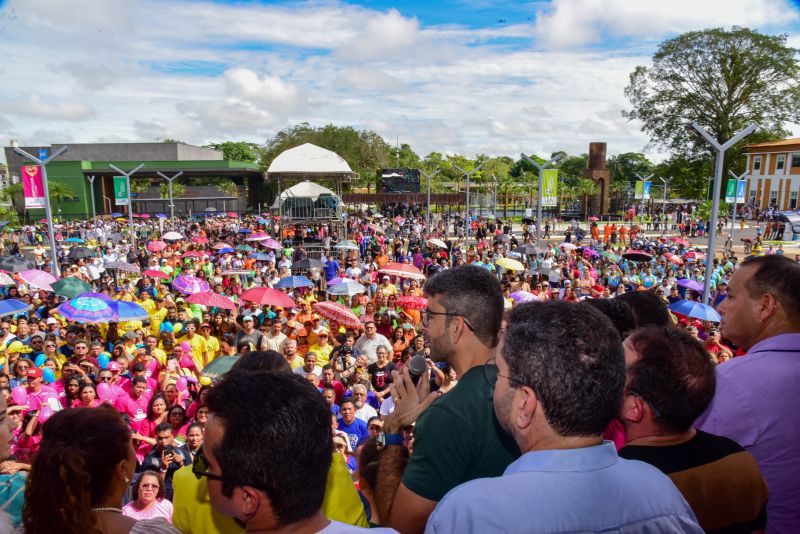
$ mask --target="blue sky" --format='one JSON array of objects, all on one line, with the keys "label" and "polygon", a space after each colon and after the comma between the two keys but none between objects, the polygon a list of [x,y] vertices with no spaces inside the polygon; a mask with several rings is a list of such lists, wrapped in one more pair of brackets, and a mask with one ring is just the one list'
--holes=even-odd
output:
[{"label": "blue sky", "polygon": [[[517,156],[521,151],[545,155],[560,149],[572,154],[585,152],[590,141],[607,141],[610,154],[642,149],[648,142],[636,123],[624,120],[620,111],[628,106],[623,93],[630,72],[638,65],[647,65],[659,41],[685,31],[721,26],[748,26],[770,33],[788,33],[791,45],[800,48],[800,12],[796,0],[555,0],[538,2],[480,1],[245,2],[182,0],[0,0],[0,77],[5,82],[0,107],[0,140],[18,139],[21,143],[150,141],[170,137],[197,144],[234,139],[262,143],[284,127],[299,123],[348,125],[374,130],[392,143],[398,137],[423,155],[431,152]],[[647,152],[655,160],[663,155]]]}]

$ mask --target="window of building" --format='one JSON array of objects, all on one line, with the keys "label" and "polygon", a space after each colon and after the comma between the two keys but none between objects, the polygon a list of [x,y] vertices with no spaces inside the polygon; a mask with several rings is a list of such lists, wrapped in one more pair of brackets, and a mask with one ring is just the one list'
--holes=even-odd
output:
[{"label": "window of building", "polygon": [[800,154],[792,154],[791,163],[791,167],[800,167]]},{"label": "window of building", "polygon": [[778,204],[777,203],[778,191],[770,191],[769,206],[774,207]]},{"label": "window of building", "polygon": [[786,155],[782,154],[778,154],[780,155],[777,155],[776,166],[776,170],[784,169],[785,162],[786,158]]},{"label": "window of building", "polygon": [[749,191],[749,203],[752,207],[756,205],[756,196],[757,192],[754,188]]},{"label": "window of building", "polygon": [[754,156],[753,161],[753,170],[759,170],[761,166],[761,157],[759,154],[758,156]]},{"label": "window of building", "polygon": [[796,209],[798,204],[798,191],[794,191],[790,193],[789,205],[789,209]]}]

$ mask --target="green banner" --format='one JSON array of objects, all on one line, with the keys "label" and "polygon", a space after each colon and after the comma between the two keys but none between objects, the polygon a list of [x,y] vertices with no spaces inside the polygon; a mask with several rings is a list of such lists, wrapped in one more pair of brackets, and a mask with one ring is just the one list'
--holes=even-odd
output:
[{"label": "green banner", "polygon": [[558,202],[558,195],[557,191],[558,185],[558,169],[547,169],[542,172],[542,206],[557,206]]},{"label": "green banner", "polygon": [[119,206],[127,206],[129,203],[129,194],[126,177],[122,176],[113,176],[114,192],[115,205]]}]

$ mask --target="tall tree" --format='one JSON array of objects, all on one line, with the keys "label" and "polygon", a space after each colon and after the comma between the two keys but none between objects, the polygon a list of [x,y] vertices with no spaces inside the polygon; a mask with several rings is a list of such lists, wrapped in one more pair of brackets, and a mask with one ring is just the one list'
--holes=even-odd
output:
[{"label": "tall tree", "polygon": [[257,144],[241,141],[227,141],[219,143],[211,143],[206,147],[222,151],[224,159],[229,160],[248,162],[253,163],[257,162],[260,156],[261,148]]},{"label": "tall tree", "polygon": [[[650,136],[651,145],[669,150],[675,155],[694,157],[709,153],[711,147],[704,141],[686,130],[694,121],[708,130],[720,142],[724,142],[751,122],[766,132],[782,132],[785,122],[800,122],[800,68],[796,50],[787,45],[787,35],[765,35],[747,28],[733,27],[730,31],[720,28],[689,32],[664,41],[655,53],[652,67],[638,66],[631,74],[625,93],[633,108],[623,112],[624,117],[641,121],[643,130]],[[736,161],[737,153],[733,152],[727,160]],[[741,153],[741,144],[736,152]]]},{"label": "tall tree", "polygon": [[20,213],[22,205],[19,201],[23,196],[23,183],[16,183],[14,184],[10,184],[0,192],[0,200],[11,203],[14,212]]},{"label": "tall tree", "polygon": [[49,194],[50,198],[56,200],[57,212],[60,216],[63,201],[72,199],[75,197],[75,193],[69,185],[63,182],[55,181],[50,181],[48,184]]},{"label": "tall tree", "polygon": [[626,184],[633,184],[638,179],[636,175],[638,174],[644,177],[648,176],[653,170],[653,164],[644,154],[636,152],[629,152],[616,155],[608,158],[607,167],[611,171],[612,184],[616,183],[624,188]]}]

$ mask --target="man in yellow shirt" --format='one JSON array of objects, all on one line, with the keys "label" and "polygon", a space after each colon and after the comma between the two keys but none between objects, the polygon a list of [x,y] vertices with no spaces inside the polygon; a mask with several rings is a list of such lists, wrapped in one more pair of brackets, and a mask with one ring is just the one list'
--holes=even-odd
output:
[{"label": "man in yellow shirt", "polygon": [[328,329],[323,327],[317,334],[317,342],[309,347],[309,352],[313,352],[317,355],[318,365],[322,366],[327,364],[329,361],[330,355],[333,349],[332,345],[328,343],[329,335]]},{"label": "man in yellow shirt", "polygon": [[397,296],[398,291],[395,285],[390,283],[390,277],[385,274],[382,278],[382,282],[379,286],[385,296]]},{"label": "man in yellow shirt", "polygon": [[139,299],[134,301],[147,311],[148,314],[151,314],[155,309],[155,302],[150,298],[150,294],[146,289],[142,289],[139,293]]},{"label": "man in yellow shirt", "polygon": [[168,311],[164,303],[164,298],[157,296],[153,299],[154,305],[154,309],[148,312],[150,315],[150,321],[151,333],[158,336],[160,333],[160,327],[166,318],[168,313]]},{"label": "man in yellow shirt", "polygon": [[195,318],[184,326],[185,335],[177,340],[178,343],[185,341],[190,344],[192,357],[195,367],[196,373],[200,372],[210,360],[206,339],[196,333],[199,322]]},{"label": "man in yellow shirt", "polygon": [[209,357],[209,362],[219,356],[220,352],[220,343],[217,337],[211,335],[211,325],[208,323],[203,323],[200,328],[200,332],[201,336],[205,339],[207,346]]}]

